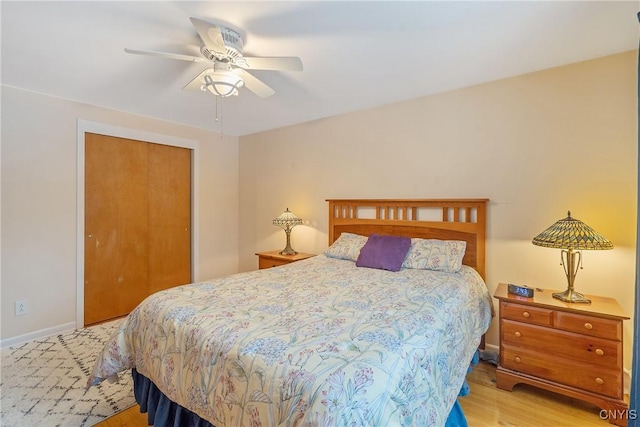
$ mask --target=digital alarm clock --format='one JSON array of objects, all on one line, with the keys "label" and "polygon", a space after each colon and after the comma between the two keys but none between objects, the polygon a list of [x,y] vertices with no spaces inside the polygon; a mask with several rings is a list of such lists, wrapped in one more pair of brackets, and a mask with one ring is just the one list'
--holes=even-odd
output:
[{"label": "digital alarm clock", "polygon": [[534,296],[534,289],[524,285],[508,284],[508,292],[512,294],[528,298],[530,298]]}]

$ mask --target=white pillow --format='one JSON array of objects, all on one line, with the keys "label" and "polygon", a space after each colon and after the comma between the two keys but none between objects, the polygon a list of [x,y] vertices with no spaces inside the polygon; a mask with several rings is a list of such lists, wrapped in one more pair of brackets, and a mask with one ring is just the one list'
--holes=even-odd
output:
[{"label": "white pillow", "polygon": [[411,238],[411,246],[406,256],[402,266],[403,268],[418,269],[424,269],[449,272],[456,272],[460,270],[465,253],[467,241],[446,240]]},{"label": "white pillow", "polygon": [[365,236],[343,232],[325,252],[325,255],[332,258],[342,259],[355,261],[359,258],[360,251],[367,241],[368,238]]}]

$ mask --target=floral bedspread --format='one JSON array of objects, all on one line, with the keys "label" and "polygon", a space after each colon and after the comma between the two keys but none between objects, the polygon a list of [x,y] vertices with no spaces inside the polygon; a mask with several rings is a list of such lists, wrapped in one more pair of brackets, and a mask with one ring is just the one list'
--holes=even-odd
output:
[{"label": "floral bedspread", "polygon": [[216,426],[443,426],[461,387],[472,357],[491,320],[491,299],[484,283],[475,270],[464,266],[457,274],[405,268],[398,272],[356,267],[355,262],[318,256],[281,267],[239,274],[162,291],[147,298],[120,325],[99,356],[88,383],[93,385],[135,367],[143,375],[152,380],[169,399],[193,411]]}]

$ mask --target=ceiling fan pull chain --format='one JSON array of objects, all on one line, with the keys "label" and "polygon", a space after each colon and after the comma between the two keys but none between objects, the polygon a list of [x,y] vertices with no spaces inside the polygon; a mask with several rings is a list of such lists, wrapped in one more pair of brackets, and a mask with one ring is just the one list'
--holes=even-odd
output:
[{"label": "ceiling fan pull chain", "polygon": [[219,96],[215,96],[215,121],[216,123],[220,122],[220,139],[222,140],[224,133],[223,121],[222,112],[222,101]]},{"label": "ceiling fan pull chain", "polygon": [[222,100],[220,100],[220,139],[222,140],[224,133],[223,111],[222,104]]}]

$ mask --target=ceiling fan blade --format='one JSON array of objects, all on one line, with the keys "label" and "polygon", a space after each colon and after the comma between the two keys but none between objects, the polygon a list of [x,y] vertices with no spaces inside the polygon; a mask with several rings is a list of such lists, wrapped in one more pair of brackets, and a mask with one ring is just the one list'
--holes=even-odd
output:
[{"label": "ceiling fan blade", "polygon": [[170,53],[153,51],[148,51],[131,49],[125,48],[125,52],[132,54],[136,54],[143,55],[161,57],[170,59],[174,59],[192,62],[207,62],[205,58],[187,55]]},{"label": "ceiling fan blade", "polygon": [[206,69],[203,71],[186,85],[181,89],[188,90],[196,90],[201,91],[202,86],[205,84],[204,77],[207,73],[209,73],[213,71],[212,69]]},{"label": "ceiling fan blade", "polygon": [[226,48],[220,28],[213,24],[196,18],[190,17],[191,21],[205,45],[210,51],[222,56],[226,55]]},{"label": "ceiling fan blade", "polygon": [[248,70],[272,70],[295,71],[303,71],[303,64],[300,58],[296,57],[243,57],[242,60],[237,60],[235,65]]},{"label": "ceiling fan blade", "polygon": [[244,81],[244,86],[251,91],[261,98],[265,98],[275,94],[274,90],[263,82],[248,72],[244,71],[240,69],[234,69],[233,71],[241,76]]}]

